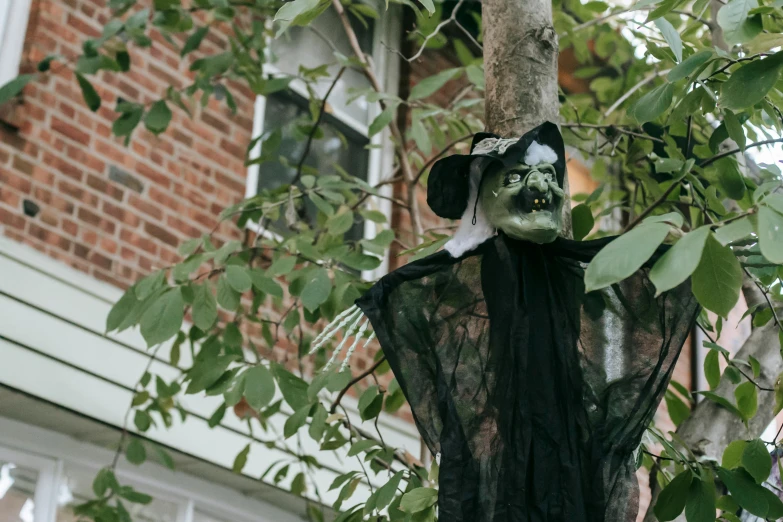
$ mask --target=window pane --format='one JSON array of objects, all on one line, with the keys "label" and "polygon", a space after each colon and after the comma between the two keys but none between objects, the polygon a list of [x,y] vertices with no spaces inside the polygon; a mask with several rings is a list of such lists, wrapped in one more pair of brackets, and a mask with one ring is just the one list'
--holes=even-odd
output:
[{"label": "window pane", "polygon": [[[309,116],[305,108],[301,106],[295,98],[282,95],[267,96],[264,120],[264,132],[270,132],[279,128],[282,132],[282,139],[279,150],[279,155],[285,157],[289,167],[279,162],[267,162],[259,166],[258,183],[258,190],[275,188],[291,182],[296,174],[296,166],[305,150],[306,140],[296,134],[297,130],[292,122],[303,116]],[[367,181],[367,169],[369,158],[369,152],[365,147],[369,142],[366,138],[341,126],[334,118],[325,117],[320,127],[325,135],[320,139],[314,140],[304,164],[317,170],[320,175],[335,174],[334,164],[338,165],[351,175]],[[358,224],[346,235],[348,239],[360,239],[363,235],[363,224]],[[307,200],[307,215],[314,219],[318,210]],[[347,146],[343,144],[340,134],[344,136]],[[274,228],[280,228],[282,221]]]},{"label": "window pane", "polygon": [[[57,522],[75,522],[80,519],[73,513],[73,507],[93,498],[92,482],[95,477],[95,473],[85,469],[70,468],[66,471],[65,478],[58,495]],[[150,504],[145,505],[123,502],[134,522],[177,522],[178,507],[176,503],[155,498]],[[154,493],[146,491],[154,497]]]},{"label": "window pane", "polygon": [[[325,64],[335,64],[328,69],[333,79],[340,67],[336,62],[334,51],[325,38],[344,56],[350,56],[354,54],[346,37],[338,15],[331,8],[319,16],[312,25],[314,29],[303,27],[292,27],[283,36],[273,41],[272,50],[277,60],[275,64],[281,71],[293,75],[298,74],[300,64],[311,69]],[[369,104],[362,97],[349,105],[345,105],[349,95],[347,89],[352,88],[368,88],[369,84],[363,74],[353,69],[347,69],[341,77],[329,98],[330,104],[362,124],[369,124],[368,117]],[[372,51],[373,27],[368,20],[368,29],[358,21],[353,24],[361,48],[368,53]],[[326,78],[320,81],[315,89],[320,96],[324,96],[331,84],[332,79]]]},{"label": "window pane", "polygon": [[34,497],[38,475],[37,471],[14,464],[15,463],[0,460],[0,522],[33,522],[34,516]]}]

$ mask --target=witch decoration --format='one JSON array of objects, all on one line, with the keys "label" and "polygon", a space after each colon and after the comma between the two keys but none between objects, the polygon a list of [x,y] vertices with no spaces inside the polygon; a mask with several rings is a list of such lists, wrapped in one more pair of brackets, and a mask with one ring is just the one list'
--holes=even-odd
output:
[{"label": "witch decoration", "polygon": [[648,277],[649,266],[668,248],[664,245],[648,264],[623,282],[586,294],[583,281],[586,265],[613,237],[578,242],[560,237],[564,201],[565,147],[557,125],[547,122],[514,140],[482,132],[474,136],[470,155],[455,155],[435,162],[428,181],[428,204],[439,217],[462,220],[456,232],[441,251],[390,272],[326,328],[314,344],[315,351],[339,330],[355,338],[344,365],[370,325],[410,405],[419,433],[434,455],[440,454],[438,519],[447,522],[633,522],[639,508],[634,454],[670,380],[673,367],[699,311],[688,282],[658,296]]}]

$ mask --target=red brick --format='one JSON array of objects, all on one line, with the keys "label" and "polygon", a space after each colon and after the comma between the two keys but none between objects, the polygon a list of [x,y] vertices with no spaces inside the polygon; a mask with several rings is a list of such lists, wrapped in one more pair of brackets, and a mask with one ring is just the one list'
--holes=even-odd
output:
[{"label": "red brick", "polygon": [[113,222],[103,218],[97,214],[83,207],[78,209],[77,214],[78,219],[88,224],[101,229],[110,234],[112,234],[116,227]]},{"label": "red brick", "polygon": [[66,122],[56,117],[52,117],[51,125],[52,129],[68,138],[77,142],[83,145],[87,145],[90,140],[90,135],[87,133],[81,130],[74,125]]},{"label": "red brick", "polygon": [[176,247],[179,245],[180,241],[176,235],[165,229],[159,226],[149,222],[146,222],[143,229],[149,234],[159,240],[169,245]]}]

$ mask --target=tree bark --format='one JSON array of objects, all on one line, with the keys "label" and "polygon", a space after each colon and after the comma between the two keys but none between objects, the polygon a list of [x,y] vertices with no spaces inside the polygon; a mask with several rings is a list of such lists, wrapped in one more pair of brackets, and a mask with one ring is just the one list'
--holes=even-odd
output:
[{"label": "tree bark", "polygon": [[[558,75],[558,38],[552,23],[552,0],[483,0],[482,5],[482,16],[484,31],[484,61],[486,85],[485,96],[485,117],[487,130],[505,137],[516,137],[546,121],[559,122]],[[567,176],[563,187],[566,194],[563,210],[564,236],[571,237],[570,202]]]},{"label": "tree bark", "polygon": [[[732,440],[757,438],[773,420],[774,392],[759,390],[758,395],[758,413],[751,419],[747,428],[737,416],[709,400],[702,400],[694,410],[690,417],[679,426],[677,433],[698,458],[720,461],[724,450]],[[747,360],[750,355],[759,361],[761,368],[760,377],[755,381],[762,387],[773,388],[776,378],[783,370],[783,358],[780,357],[777,326],[773,324],[754,329],[751,335],[735,357]],[[724,378],[715,391],[733,402],[735,385]],[[658,495],[658,491],[651,482],[652,500],[643,522],[657,522],[652,510]],[[681,517],[678,521],[685,519]]]}]

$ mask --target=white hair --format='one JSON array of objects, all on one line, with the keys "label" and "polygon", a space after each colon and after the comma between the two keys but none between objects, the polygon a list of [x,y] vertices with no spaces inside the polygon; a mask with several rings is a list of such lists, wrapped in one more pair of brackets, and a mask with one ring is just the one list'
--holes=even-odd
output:
[{"label": "white hair", "polygon": [[559,159],[556,153],[552,148],[547,145],[542,145],[535,141],[534,140],[526,151],[524,159],[525,164],[529,166],[534,166],[543,163],[547,163],[554,164]]},{"label": "white hair", "polygon": [[[479,188],[485,164],[492,160],[485,158],[478,158],[472,162],[470,169],[470,187],[468,203],[456,232],[444,247],[454,258],[459,257],[469,251],[474,249],[488,239],[495,235],[495,230],[489,222],[479,199]],[[474,210],[475,208],[475,225],[473,222]]]}]

